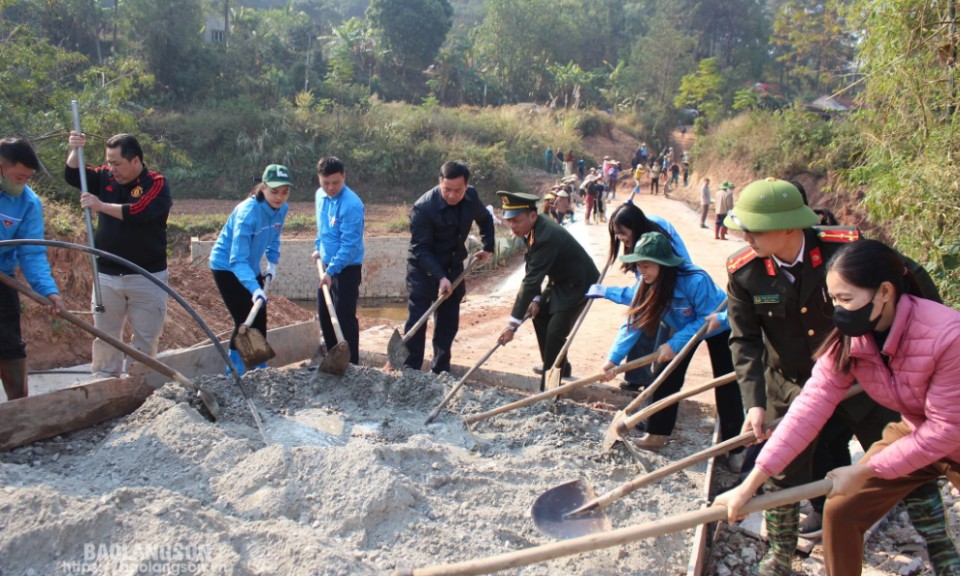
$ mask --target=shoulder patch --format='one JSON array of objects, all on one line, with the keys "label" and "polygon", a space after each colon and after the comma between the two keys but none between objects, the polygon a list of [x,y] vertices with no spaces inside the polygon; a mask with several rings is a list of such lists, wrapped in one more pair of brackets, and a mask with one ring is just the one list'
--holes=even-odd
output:
[{"label": "shoulder patch", "polygon": [[729,274],[733,274],[751,261],[758,257],[757,254],[752,247],[748,246],[728,257],[726,265]]},{"label": "shoulder patch", "polygon": [[814,226],[819,239],[826,242],[839,243],[847,243],[856,241],[861,238],[860,232],[857,228],[848,226]]}]

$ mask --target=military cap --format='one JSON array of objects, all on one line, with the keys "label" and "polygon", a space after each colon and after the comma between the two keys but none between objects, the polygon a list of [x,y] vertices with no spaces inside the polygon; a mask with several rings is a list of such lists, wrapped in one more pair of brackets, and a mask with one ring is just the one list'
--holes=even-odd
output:
[{"label": "military cap", "polygon": [[723,221],[724,227],[751,232],[800,229],[811,227],[819,223],[819,217],[805,204],[801,195],[795,186],[786,181],[773,178],[753,182],[742,189],[738,198],[733,207]]},{"label": "military cap", "polygon": [[720,188],[721,190],[726,189],[731,189],[735,187],[734,184],[733,184],[728,181],[724,181],[721,185]]},{"label": "military cap", "polygon": [[286,166],[275,164],[270,164],[264,171],[261,179],[263,183],[272,188],[278,188],[285,185],[288,186],[293,187],[290,176],[290,173]]},{"label": "military cap", "polygon": [[661,232],[650,232],[642,234],[634,249],[633,253],[620,256],[620,260],[625,263],[632,263],[644,261],[654,262],[663,266],[672,267],[678,266],[683,262],[683,258],[677,255],[673,250],[668,239]]},{"label": "military cap", "polygon": [[496,193],[502,202],[503,218],[508,219],[516,216],[523,212],[531,210],[536,210],[536,205],[540,198],[536,195],[527,193],[503,191],[499,191]]}]

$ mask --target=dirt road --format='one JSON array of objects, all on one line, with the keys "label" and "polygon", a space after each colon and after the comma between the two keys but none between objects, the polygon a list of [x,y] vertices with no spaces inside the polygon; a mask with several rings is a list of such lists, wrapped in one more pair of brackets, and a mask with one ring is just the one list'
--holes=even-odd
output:
[{"label": "dirt road", "polygon": [[[472,365],[496,343],[496,337],[505,326],[523,275],[523,262],[519,261],[505,274],[501,283],[482,294],[472,294],[468,282],[468,294],[461,308],[461,322],[453,353],[454,363]],[[682,202],[645,194],[637,197],[636,202],[645,212],[665,218],[676,227],[696,264],[706,269],[720,286],[726,285],[725,258],[745,244],[739,239],[714,241],[712,229],[700,229],[698,214]],[[605,300],[599,300],[594,303],[574,341],[570,354],[574,376],[584,376],[598,371],[606,359],[606,355],[625,316],[626,308]],[[496,353],[483,367],[501,371],[533,375],[532,368],[540,363],[539,351],[532,327],[529,323],[522,326],[513,342]],[[606,224],[588,225],[583,220],[581,207],[575,223],[568,225],[568,229],[593,257],[601,270],[608,256],[609,236]],[[361,347],[385,352],[389,337],[395,327],[402,331],[402,325],[378,325],[361,334]],[[697,351],[688,373],[688,381],[695,384],[710,378],[709,359],[705,346]],[[621,271],[619,265],[613,265],[608,273],[605,285],[616,286],[632,284],[635,280]],[[628,196],[630,188],[625,185],[618,192],[618,200],[608,203],[608,214]],[[427,359],[430,354],[428,331]]]}]

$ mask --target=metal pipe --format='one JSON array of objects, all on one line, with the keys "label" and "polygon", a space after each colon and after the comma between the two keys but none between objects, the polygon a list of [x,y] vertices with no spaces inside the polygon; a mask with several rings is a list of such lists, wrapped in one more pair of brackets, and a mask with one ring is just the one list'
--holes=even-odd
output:
[{"label": "metal pipe", "polygon": [[[90,259],[93,271],[94,307],[95,313],[103,313],[104,309],[99,278],[99,270],[97,261],[95,256],[91,255]],[[76,149],[79,166],[79,173],[82,193],[88,193],[88,187],[86,177],[86,166],[84,161],[83,146]],[[84,213],[88,243],[89,247],[94,248],[94,233],[90,209],[84,208]],[[81,133],[79,109],[77,100],[72,100],[71,105],[75,131]]]}]

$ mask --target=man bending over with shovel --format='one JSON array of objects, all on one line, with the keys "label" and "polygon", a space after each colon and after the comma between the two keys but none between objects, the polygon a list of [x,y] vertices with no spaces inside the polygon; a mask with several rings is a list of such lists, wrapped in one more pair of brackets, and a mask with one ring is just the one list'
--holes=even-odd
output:
[{"label": "man bending over with shovel", "polygon": [[[451,347],[459,328],[459,306],[466,291],[464,283],[454,287],[453,282],[463,271],[467,252],[465,246],[473,222],[479,227],[483,249],[472,256],[481,265],[492,256],[495,241],[493,219],[481,201],[475,187],[469,186],[470,170],[462,161],[448,161],[441,166],[439,184],[421,196],[414,204],[410,217],[411,239],[407,261],[408,319],[405,325],[405,334],[428,312],[433,302],[439,298],[445,300],[436,308],[434,320],[433,346],[434,350],[431,368],[434,373],[449,372],[451,363]],[[424,360],[425,326],[405,339],[409,353],[403,365],[420,371]]]},{"label": "man bending over with shovel", "polygon": [[[519,325],[526,314],[532,317],[544,366],[553,366],[576,320],[586,303],[585,295],[590,285],[597,282],[600,272],[581,244],[564,228],[551,219],[541,217],[537,212],[536,203],[539,199],[536,195],[499,191],[497,195],[501,198],[504,218],[514,235],[524,239],[526,247],[525,261],[526,265],[525,274],[511,314],[508,326],[500,333],[499,340],[502,346],[512,341],[515,327]],[[570,364],[565,362],[562,375],[569,376],[571,371]],[[541,292],[542,281],[549,276],[547,288]],[[541,374],[540,390],[544,390],[544,374]]]},{"label": "man bending over with shovel", "polygon": [[[17,138],[0,139],[0,223],[0,240],[27,239],[44,239],[44,226],[41,200],[26,183],[40,166],[38,157],[28,142]],[[28,393],[28,375],[25,343],[21,337],[19,296],[16,290],[5,285],[0,285],[0,377],[8,400],[26,397]],[[23,274],[33,289],[53,302],[57,313],[63,305],[47,259],[45,246],[22,245],[0,248],[0,272],[12,277],[18,264]]]}]

